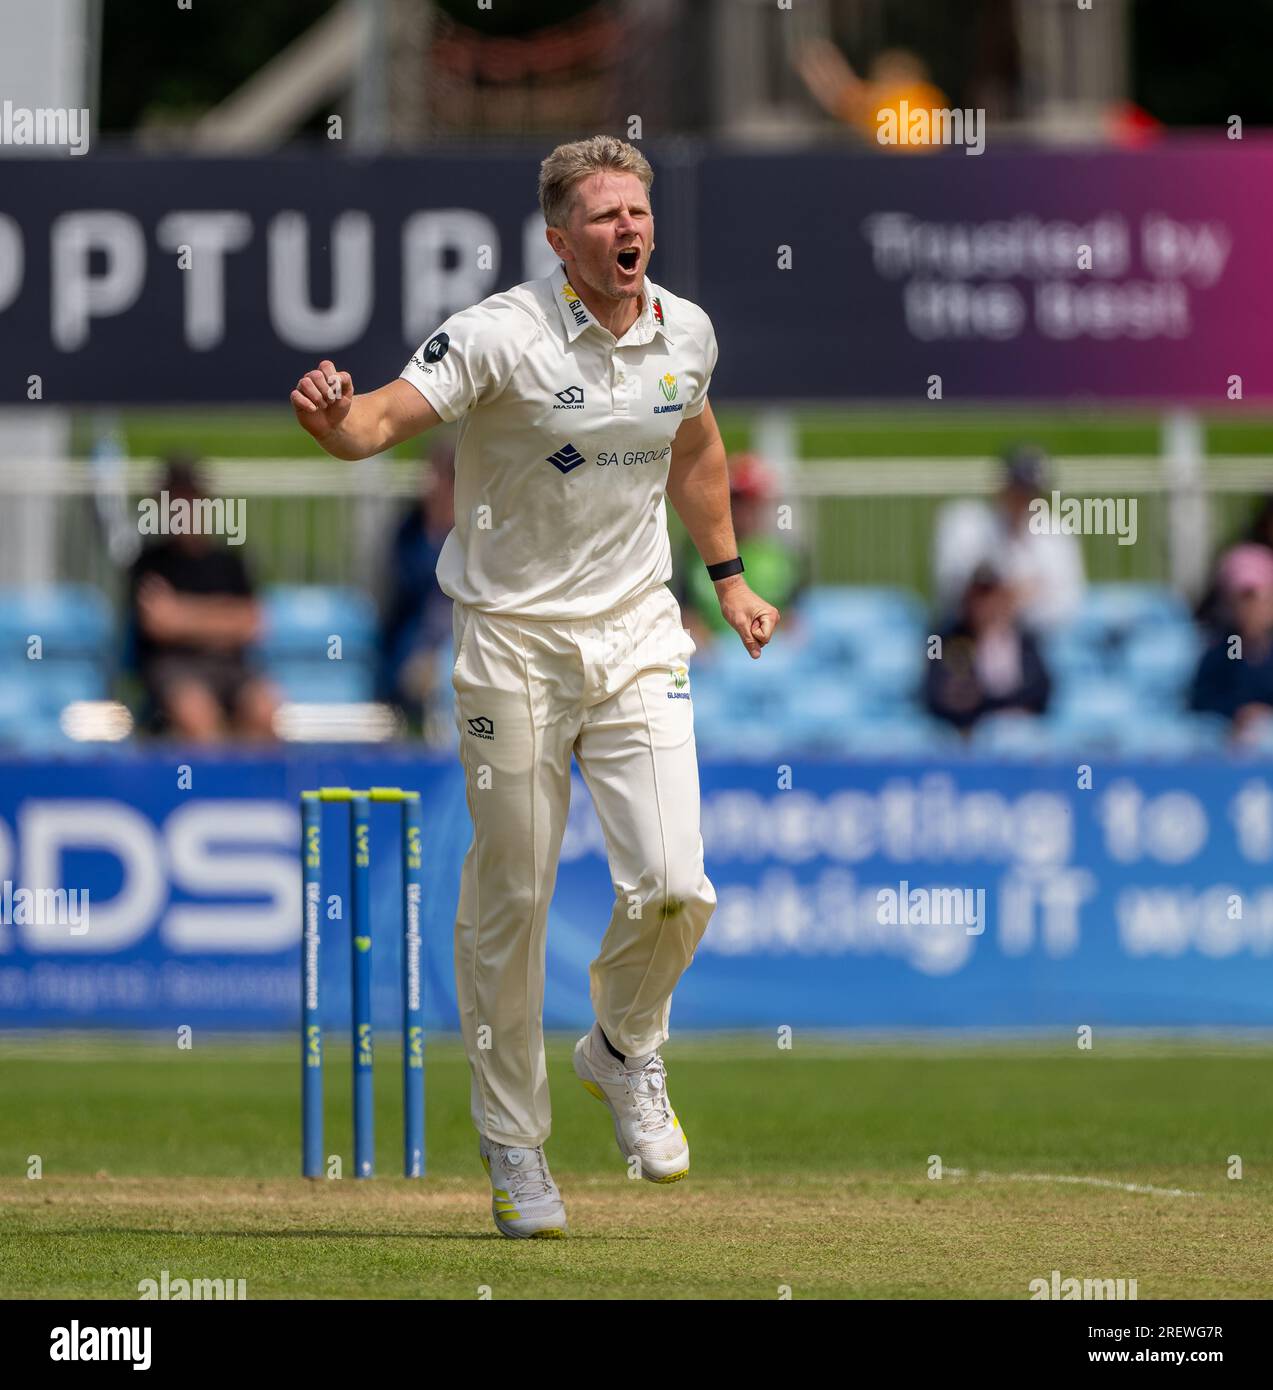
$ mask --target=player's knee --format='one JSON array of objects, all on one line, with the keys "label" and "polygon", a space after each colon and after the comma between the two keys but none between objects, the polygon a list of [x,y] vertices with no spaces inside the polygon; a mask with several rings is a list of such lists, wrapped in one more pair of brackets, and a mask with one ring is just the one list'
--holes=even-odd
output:
[{"label": "player's knee", "polygon": [[715,906],[715,893],[700,864],[681,867],[669,864],[667,872],[652,872],[642,883],[643,916],[670,921],[681,920],[687,922],[705,920]]}]

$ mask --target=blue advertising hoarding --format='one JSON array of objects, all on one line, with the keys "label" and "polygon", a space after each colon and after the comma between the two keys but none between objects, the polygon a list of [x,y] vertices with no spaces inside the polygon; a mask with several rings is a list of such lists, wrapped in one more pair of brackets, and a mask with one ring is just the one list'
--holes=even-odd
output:
[{"label": "blue advertising hoarding", "polygon": [[[702,768],[704,842],[720,907],[674,999],[673,1028],[1146,1026],[1267,1026],[1273,1022],[1273,768],[1237,763],[1100,765],[1086,790],[1072,765],[808,761],[792,766],[789,787],[772,764],[709,761]],[[0,762],[0,1026],[194,1027],[263,1030],[295,1028],[299,1014],[299,790],[322,783],[419,787],[425,807],[425,1020],[430,1031],[457,1027],[450,951],[461,860],[471,836],[460,769],[452,760],[402,754],[317,761],[152,753],[97,760]],[[587,965],[596,953],[613,901],[600,829],[582,782],[577,777],[548,932],[546,1026],[581,1030],[589,1021]],[[400,907],[394,807],[376,807],[372,841],[376,1026],[390,1030],[399,1022]],[[335,1029],[348,1017],[348,921],[324,922],[324,1014]],[[22,889],[88,890],[87,916],[45,924],[24,920]],[[344,893],[343,809],[325,807],[325,903]]]}]

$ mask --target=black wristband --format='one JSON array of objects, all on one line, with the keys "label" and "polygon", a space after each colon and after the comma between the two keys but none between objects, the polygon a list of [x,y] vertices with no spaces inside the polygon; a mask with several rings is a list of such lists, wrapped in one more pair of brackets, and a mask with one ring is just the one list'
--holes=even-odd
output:
[{"label": "black wristband", "polygon": [[732,559],[706,566],[710,579],[715,582],[744,572],[744,563],[739,555]]}]

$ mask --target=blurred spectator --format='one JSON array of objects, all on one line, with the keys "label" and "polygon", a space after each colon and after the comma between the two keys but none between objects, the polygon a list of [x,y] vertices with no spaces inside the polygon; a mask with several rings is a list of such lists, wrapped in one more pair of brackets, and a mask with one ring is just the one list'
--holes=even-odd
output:
[{"label": "blurred spectator", "polygon": [[402,518],[393,539],[389,561],[389,585],[379,637],[381,698],[419,712],[444,673],[437,669],[437,650],[451,639],[451,602],[436,581],[436,565],[444,542],[454,523],[454,450],[439,445],[421,474],[420,494]]},{"label": "blurred spectator", "polygon": [[970,577],[956,618],[941,634],[941,656],[929,661],[925,681],[925,703],[932,714],[966,733],[985,714],[1014,711],[1037,716],[1046,710],[1050,694],[1050,679],[1034,637],[1016,620],[1014,590],[992,566],[982,564]]},{"label": "blurred spectator", "polygon": [[[772,503],[776,488],[774,475],[754,454],[740,453],[729,458],[730,505],[738,552],[743,561],[748,582],[781,610],[788,610],[802,585],[803,561],[792,542],[781,540],[774,534]],[[679,569],[683,620],[696,642],[732,631],[721,614],[719,596],[703,562],[692,542],[687,541]]]},{"label": "blurred spectator", "polygon": [[[1249,542],[1234,547],[1221,560],[1217,581],[1232,624],[1229,633],[1220,632],[1202,657],[1195,676],[1190,701],[1192,710],[1220,715],[1231,722],[1234,739],[1242,743],[1260,739],[1273,712],[1273,552],[1266,546]],[[1231,648],[1233,636],[1241,637],[1240,652]]]},{"label": "blurred spectator", "polygon": [[[1047,497],[1051,490],[1046,454],[1037,448],[1023,447],[1006,456],[1004,480],[992,506],[970,499],[948,504],[938,516],[934,537],[933,576],[939,611],[949,613],[960,600],[970,576],[980,564],[992,564],[1015,591],[1017,611],[1023,623],[1034,632],[1043,633],[1065,625],[1075,617],[1084,595],[1085,577],[1081,547],[1075,534],[1054,534],[1047,528],[1031,529],[1031,503]],[[1048,516],[1046,508],[1039,513],[1045,522]]]},{"label": "blurred spectator", "polygon": [[835,44],[825,39],[805,44],[796,56],[796,67],[813,97],[830,116],[856,128],[865,140],[877,145],[881,123],[889,112],[893,113],[898,142],[893,148],[916,150],[934,148],[926,142],[911,142],[909,121],[903,118],[901,103],[906,102],[907,111],[943,109],[948,106],[947,96],[930,81],[926,65],[914,52],[900,48],[885,50],[873,58],[865,80],[859,78]]},{"label": "blurred spectator", "polygon": [[[136,658],[142,681],[164,731],[193,742],[213,742],[233,737],[272,739],[277,696],[271,684],[253,668],[248,651],[261,629],[262,613],[240,548],[206,533],[166,533],[147,545],[130,568],[130,618],[136,641]],[[192,460],[176,456],[168,461],[162,485],[160,516],[170,516],[184,504],[196,516],[195,504],[207,495]]]},{"label": "blurred spectator", "polygon": [[[1199,623],[1215,632],[1233,632],[1233,619],[1220,579],[1220,563],[1230,552],[1233,546],[1226,546],[1220,552],[1209,587],[1194,611]],[[1231,544],[1236,545],[1245,542],[1265,547],[1273,554],[1273,494],[1266,494],[1261,500],[1255,515],[1242,537]]]}]

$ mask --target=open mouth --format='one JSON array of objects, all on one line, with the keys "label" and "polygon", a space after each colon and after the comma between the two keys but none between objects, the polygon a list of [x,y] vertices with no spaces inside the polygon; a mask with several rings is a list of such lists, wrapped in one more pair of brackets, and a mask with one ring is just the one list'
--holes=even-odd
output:
[{"label": "open mouth", "polygon": [[620,268],[629,273],[635,271],[639,263],[640,255],[640,247],[630,247],[620,251],[617,258]]}]

